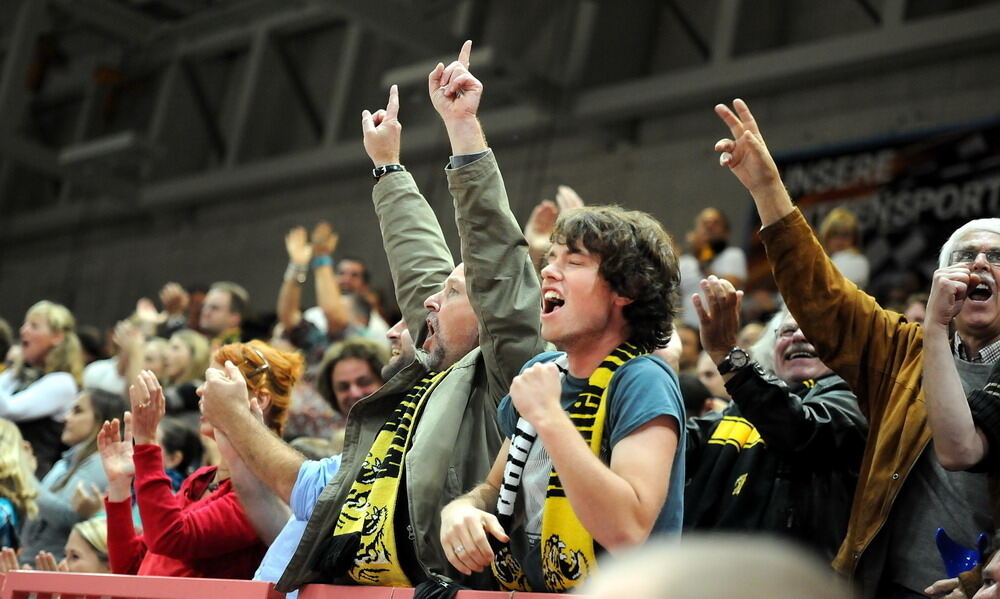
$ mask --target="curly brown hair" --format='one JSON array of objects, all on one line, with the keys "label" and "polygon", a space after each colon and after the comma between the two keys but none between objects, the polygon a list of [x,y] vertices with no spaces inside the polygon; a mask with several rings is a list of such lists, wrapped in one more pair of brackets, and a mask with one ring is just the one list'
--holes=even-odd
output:
[{"label": "curly brown hair", "polygon": [[572,210],[561,215],[551,236],[552,242],[574,247],[579,243],[591,253],[600,257],[599,273],[616,293],[633,301],[622,309],[629,328],[629,341],[646,352],[665,346],[670,339],[679,286],[678,261],[671,238],[656,219],[644,212],[624,209],[617,206],[589,206]]}]

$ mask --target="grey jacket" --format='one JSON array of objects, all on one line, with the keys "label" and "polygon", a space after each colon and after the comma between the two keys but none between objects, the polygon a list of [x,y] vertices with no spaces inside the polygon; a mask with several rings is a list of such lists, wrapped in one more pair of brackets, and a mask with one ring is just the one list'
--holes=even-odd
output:
[{"label": "grey jacket", "polygon": [[[418,421],[404,465],[408,511],[416,555],[425,575],[463,579],[446,560],[439,541],[441,508],[485,479],[503,441],[496,425],[496,407],[524,363],[544,348],[539,333],[540,292],[538,278],[528,256],[527,244],[509,207],[503,182],[492,152],[467,165],[446,171],[455,206],[468,294],[479,324],[480,346],[462,358],[432,392]],[[418,348],[426,335],[424,299],[439,291],[454,265],[433,211],[420,194],[410,174],[400,172],[385,176],[374,188],[373,198],[400,307]],[[422,356],[391,378],[380,390],[353,406],[346,428],[341,469],[320,496],[297,549],[276,588],[286,592],[310,582],[345,582],[321,580],[317,565],[325,541],[331,537],[344,500],[378,432],[400,400],[427,372]],[[398,542],[405,542],[408,531],[396,531]]]}]

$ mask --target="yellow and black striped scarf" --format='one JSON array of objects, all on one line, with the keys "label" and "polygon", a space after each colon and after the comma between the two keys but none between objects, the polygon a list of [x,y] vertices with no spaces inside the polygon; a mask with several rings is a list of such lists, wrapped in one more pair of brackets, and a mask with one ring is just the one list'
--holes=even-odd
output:
[{"label": "yellow and black striped scarf", "polygon": [[400,562],[394,523],[405,455],[411,444],[413,428],[429,396],[448,370],[438,373],[431,373],[421,380],[402,401],[380,430],[347,496],[334,532],[334,536],[356,534],[360,535],[360,544],[353,560],[353,564],[346,574],[358,584],[384,586],[413,586],[406,575]]},{"label": "yellow and black striped scarf", "polygon": [[[595,541],[576,516],[559,479],[554,467],[549,479],[542,515],[541,560],[546,589],[532,589],[520,564],[511,552],[509,544],[501,546],[492,565],[494,576],[504,589],[516,591],[532,591],[565,592],[580,584],[597,569]],[[600,457],[608,404],[607,395],[613,375],[621,365],[642,353],[636,346],[626,343],[614,350],[589,377],[587,386],[580,392],[576,401],[566,409],[569,417],[594,454]],[[534,428],[521,417],[511,442],[497,506],[498,519],[506,531],[512,528],[515,502],[525,461],[536,436]]]}]

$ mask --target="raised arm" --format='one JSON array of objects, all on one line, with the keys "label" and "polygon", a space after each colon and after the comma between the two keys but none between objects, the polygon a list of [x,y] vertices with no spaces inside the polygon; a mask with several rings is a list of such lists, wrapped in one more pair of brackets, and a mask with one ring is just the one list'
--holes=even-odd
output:
[{"label": "raised arm", "polygon": [[919,347],[920,328],[916,325],[902,323],[901,315],[883,310],[876,302],[844,277],[825,253],[802,214],[795,210],[752,114],[742,100],[734,100],[735,112],[720,104],[715,110],[730,129],[734,138],[720,140],[715,147],[720,153],[720,164],[728,167],[753,196],[763,227],[761,234],[778,288],[805,335],[817,349],[820,359],[845,380],[858,397],[862,412],[881,411],[882,406],[871,406],[868,401],[889,396],[871,392],[870,387],[891,384],[884,375],[896,362],[907,358],[906,348]]},{"label": "raised arm", "polygon": [[267,485],[254,475],[221,431],[216,430],[216,439],[220,453],[228,465],[233,487],[251,525],[265,544],[270,545],[280,532],[291,513],[289,506],[280,499]]},{"label": "raised arm", "polygon": [[949,323],[962,309],[968,289],[978,284],[978,279],[967,266],[955,265],[935,271],[924,324],[924,386],[928,421],[932,429],[935,451],[942,466],[950,470],[960,470],[972,467],[981,461],[989,451],[988,438],[976,424],[952,355],[949,338]]},{"label": "raised arm", "polygon": [[529,359],[545,349],[539,333],[541,301],[539,280],[529,255],[527,242],[510,208],[503,180],[492,153],[481,155],[489,150],[476,114],[484,86],[468,70],[472,43],[466,41],[457,60],[445,68],[441,63],[429,74],[428,83],[431,100],[445,124],[454,156],[479,156],[471,163],[447,170],[450,191],[454,199],[468,294],[479,324],[480,347],[488,368],[491,395],[498,401],[506,394],[512,379]]},{"label": "raised arm", "polygon": [[297,227],[290,230],[285,237],[285,246],[289,259],[289,263],[284,275],[277,302],[277,316],[285,331],[289,331],[298,325],[302,318],[301,309],[301,289],[312,253],[311,247],[307,242],[305,228]]},{"label": "raised arm", "polygon": [[[397,301],[417,348],[422,344],[427,314],[424,301],[439,290],[455,266],[434,212],[420,193],[411,174],[407,172],[393,172],[381,177],[373,190],[373,201],[379,220],[385,249],[396,292]],[[365,149],[376,167],[399,163],[401,127],[398,118],[399,103],[397,86],[392,85],[387,107],[373,114],[366,110],[361,114]]]},{"label": "raised arm", "polygon": [[315,288],[317,305],[321,308],[327,321],[327,334],[332,337],[341,333],[350,322],[350,315],[342,300],[340,289],[335,276],[332,255],[336,249],[339,242],[339,237],[333,230],[329,223],[322,221],[315,226],[312,232],[313,266]]}]

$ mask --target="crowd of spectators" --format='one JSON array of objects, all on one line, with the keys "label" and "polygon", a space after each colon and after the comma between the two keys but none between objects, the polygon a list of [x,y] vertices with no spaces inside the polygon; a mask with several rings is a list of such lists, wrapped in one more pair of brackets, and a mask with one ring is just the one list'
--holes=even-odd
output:
[{"label": "crowd of spectators", "polygon": [[[829,580],[819,596],[860,597],[992,597],[999,560],[984,553],[973,570],[952,572],[934,542],[939,527],[964,546],[996,531],[1000,422],[1000,219],[978,219],[952,233],[928,288],[910,284],[876,298],[865,291],[883,288],[864,255],[858,220],[844,207],[829,212],[814,231],[788,197],[758,124],[743,100],[715,107],[731,136],[716,143],[720,161],[753,196],[777,291],[757,290],[743,302],[749,267],[723,210],[704,207],[681,247],[646,213],[586,202],[567,185],[537,206],[522,227],[513,218],[498,164],[476,115],[485,86],[470,71],[468,41],[455,62],[437,65],[428,77],[428,94],[452,145],[445,174],[454,203],[462,261],[455,265],[435,214],[402,164],[398,91],[393,85],[385,108],[361,113],[364,148],[375,166],[373,198],[396,297],[388,302],[373,286],[364,260],[344,253],[329,222],[291,229],[283,240],[288,259],[271,321],[258,336],[247,290],[235,282],[162,286],[157,304],[144,298],[108,332],[112,351],[102,356],[98,333],[77,323],[68,307],[44,299],[29,308],[17,335],[0,319],[0,571],[22,568],[76,572],[259,579],[289,593],[310,582],[417,587],[418,596],[446,596],[460,588],[570,592],[592,577],[594,596],[612,596],[624,579],[636,583],[636,596],[656,596],[651,584],[679,584],[689,565],[712,577],[764,535],[797,544],[811,580]],[[787,549],[762,543],[758,569],[745,565],[746,578],[763,597]],[[664,545],[684,532],[738,532],[739,536]],[[621,552],[618,564],[598,573],[598,561]],[[312,276],[316,298],[303,299],[303,284]],[[652,538],[649,554],[629,554]]]}]

